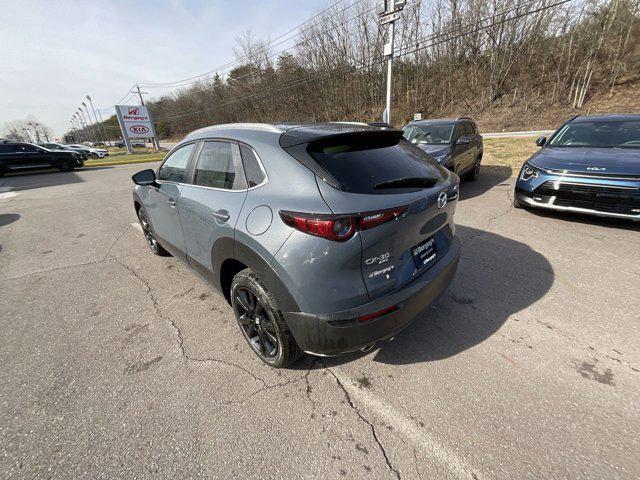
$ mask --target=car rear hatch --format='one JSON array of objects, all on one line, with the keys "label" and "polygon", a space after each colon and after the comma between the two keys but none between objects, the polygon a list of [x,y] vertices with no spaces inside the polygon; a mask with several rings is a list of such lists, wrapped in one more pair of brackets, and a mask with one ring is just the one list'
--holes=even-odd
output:
[{"label": "car rear hatch", "polygon": [[360,228],[357,233],[360,239],[362,251],[361,271],[369,296],[374,298],[401,287],[434,265],[448,249],[453,239],[453,216],[457,195],[457,179],[452,179],[451,174],[419,149],[402,138],[402,132],[387,130],[360,130],[314,138],[307,142],[285,148],[288,152],[315,171],[320,193],[331,210],[337,215],[357,215]]}]

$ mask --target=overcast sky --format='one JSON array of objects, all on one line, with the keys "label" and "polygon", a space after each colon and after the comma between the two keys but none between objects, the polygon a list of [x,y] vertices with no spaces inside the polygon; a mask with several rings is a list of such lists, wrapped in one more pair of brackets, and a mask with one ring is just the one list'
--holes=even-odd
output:
[{"label": "overcast sky", "polygon": [[67,129],[68,121],[87,94],[91,95],[96,107],[110,107],[125,95],[129,86],[137,82],[155,83],[178,80],[205,72],[232,60],[235,39],[248,29],[260,38],[275,37],[289,30],[330,4],[329,0],[53,0],[0,0],[0,14],[4,20],[0,29],[0,133],[6,121],[22,119],[32,114],[59,135]]}]

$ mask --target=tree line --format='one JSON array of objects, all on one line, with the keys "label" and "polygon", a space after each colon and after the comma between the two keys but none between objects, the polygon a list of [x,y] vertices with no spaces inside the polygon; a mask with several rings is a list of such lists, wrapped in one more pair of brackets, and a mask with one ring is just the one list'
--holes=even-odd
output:
[{"label": "tree line", "polygon": [[[408,2],[396,27],[393,100],[393,124],[401,125],[419,111],[426,117],[479,114],[500,106],[519,105],[541,107],[555,104],[580,109],[596,92],[612,94],[621,84],[637,81],[640,73],[640,0],[416,0]],[[235,52],[237,63],[230,71],[211,75],[148,101],[160,137],[178,137],[203,126],[226,122],[369,121],[380,120],[385,103],[386,66],[383,55],[386,29],[378,24],[374,0],[359,0],[350,9],[340,5],[324,12],[300,30],[295,47],[280,51],[266,40],[245,33],[237,41]],[[113,139],[120,135],[116,119],[112,117],[105,123]]]}]

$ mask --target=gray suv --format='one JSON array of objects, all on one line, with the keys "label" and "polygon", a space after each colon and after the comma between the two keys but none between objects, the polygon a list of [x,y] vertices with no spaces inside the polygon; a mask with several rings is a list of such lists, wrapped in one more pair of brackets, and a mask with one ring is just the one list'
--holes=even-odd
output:
[{"label": "gray suv", "polygon": [[457,269],[460,247],[456,238],[453,217],[458,197],[459,178],[402,137],[402,132],[357,124],[338,123],[301,125],[234,124],[213,126],[192,132],[169,153],[157,171],[145,170],[134,175],[134,206],[151,250],[158,255],[173,254],[224,295],[234,311],[242,332],[255,353],[270,366],[286,367],[296,360],[302,352],[326,356],[371,349],[376,341],[390,338],[406,326],[447,288]]}]

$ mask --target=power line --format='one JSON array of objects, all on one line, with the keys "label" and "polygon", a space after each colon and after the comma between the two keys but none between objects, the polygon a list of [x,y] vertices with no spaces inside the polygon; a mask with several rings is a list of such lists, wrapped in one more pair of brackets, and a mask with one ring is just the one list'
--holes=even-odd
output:
[{"label": "power line", "polygon": [[[574,0],[561,0],[508,18],[504,18],[497,22],[468,31],[447,39],[434,42],[417,47],[410,51],[394,53],[394,57],[402,57],[430,47],[474,33],[521,18],[525,16],[549,9],[569,2]],[[190,113],[166,116],[155,118],[159,120],[190,117],[228,105],[254,98],[259,98],[279,93],[293,87],[319,80],[326,78],[334,74],[336,72],[330,72],[319,76],[314,76],[288,85],[282,88],[261,94],[254,94]],[[384,59],[379,60],[353,69],[352,74],[384,63]],[[439,38],[445,35],[444,33],[435,36],[435,38]],[[495,15],[486,18],[493,18],[497,15]],[[520,7],[510,9],[515,10]]]},{"label": "power line", "polygon": [[[234,65],[239,64],[253,56],[266,52],[268,48],[272,48],[299,36],[318,25],[317,23],[297,33],[289,38],[281,39],[289,34],[298,30],[316,18],[345,1],[346,0],[338,0],[312,17],[301,24],[280,35],[263,46],[258,51],[235,60],[231,61],[216,68],[195,76],[184,79],[171,82],[155,83],[141,83],[140,85],[146,88],[168,88],[187,85],[198,79],[217,73]],[[344,8],[332,14],[329,18],[333,17],[360,3],[365,0],[356,0],[355,2],[348,5]]]}]

